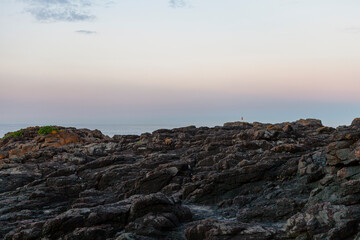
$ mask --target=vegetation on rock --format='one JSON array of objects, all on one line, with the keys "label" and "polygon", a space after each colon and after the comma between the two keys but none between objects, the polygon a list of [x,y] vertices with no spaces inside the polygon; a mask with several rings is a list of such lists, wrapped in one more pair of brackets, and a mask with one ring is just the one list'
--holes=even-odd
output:
[{"label": "vegetation on rock", "polygon": [[2,138],[0,138],[1,139],[5,139],[10,137],[14,137],[23,136],[23,131],[21,130],[17,130],[19,131],[11,132],[9,133]]},{"label": "vegetation on rock", "polygon": [[50,126],[45,126],[41,127],[38,131],[39,136],[40,135],[44,135],[52,133],[57,133],[59,130],[57,128]]}]

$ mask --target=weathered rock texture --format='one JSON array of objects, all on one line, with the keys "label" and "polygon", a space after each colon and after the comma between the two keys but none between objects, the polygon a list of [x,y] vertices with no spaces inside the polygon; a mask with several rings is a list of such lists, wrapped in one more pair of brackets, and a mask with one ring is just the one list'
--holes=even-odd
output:
[{"label": "weathered rock texture", "polygon": [[37,135],[38,127],[25,129],[22,137],[10,137],[0,140],[0,239],[34,240],[39,239],[85,240],[94,239],[186,239],[190,240],[209,239],[215,240],[238,239],[317,239],[360,239],[360,119],[355,119],[351,125],[336,128],[324,127],[319,120],[307,119],[290,123],[270,124],[235,122],[212,128],[192,126],[170,130],[158,130],[150,134],[107,137],[98,131],[58,127],[60,132],[41,136]]}]

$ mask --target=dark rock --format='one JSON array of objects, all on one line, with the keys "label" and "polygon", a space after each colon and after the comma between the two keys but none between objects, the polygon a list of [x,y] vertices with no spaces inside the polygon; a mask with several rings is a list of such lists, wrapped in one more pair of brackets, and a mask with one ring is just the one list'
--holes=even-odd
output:
[{"label": "dark rock", "polygon": [[109,137],[96,130],[57,127],[60,132],[38,136],[39,127],[24,129],[22,137],[10,137],[0,140],[0,239],[47,239],[51,240],[90,239],[122,240],[189,239],[283,239],[335,239],[357,239],[360,235],[360,120],[355,119],[351,125],[334,128],[323,126],[320,120],[310,119],[301,119],[295,122],[272,124],[234,122],[211,128],[194,126],[172,129],[161,129],[150,133]]},{"label": "dark rock", "polygon": [[351,126],[354,127],[360,127],[360,118],[356,118],[352,121]]}]

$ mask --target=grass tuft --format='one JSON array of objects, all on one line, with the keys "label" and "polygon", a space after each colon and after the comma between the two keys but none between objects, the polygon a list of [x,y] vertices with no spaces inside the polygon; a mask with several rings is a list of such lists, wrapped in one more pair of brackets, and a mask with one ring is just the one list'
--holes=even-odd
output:
[{"label": "grass tuft", "polygon": [[23,136],[23,132],[22,130],[18,130],[20,131],[11,132],[3,137],[4,138],[0,138],[2,140],[3,140],[10,137],[14,137]]},{"label": "grass tuft", "polygon": [[38,131],[39,136],[40,135],[44,135],[48,134],[53,133],[53,134],[58,132],[59,130],[57,128],[50,126],[43,126],[45,127],[41,127]]}]

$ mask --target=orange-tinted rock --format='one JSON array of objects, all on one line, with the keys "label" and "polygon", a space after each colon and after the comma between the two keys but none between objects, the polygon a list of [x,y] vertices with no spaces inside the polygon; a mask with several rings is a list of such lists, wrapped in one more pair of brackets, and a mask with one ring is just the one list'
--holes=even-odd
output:
[{"label": "orange-tinted rock", "polygon": [[333,131],[336,129],[329,127],[321,127],[316,130],[318,133],[328,133]]},{"label": "orange-tinted rock", "polygon": [[285,128],[284,126],[282,130],[287,133],[294,131],[293,130],[292,126],[290,124],[286,124],[288,125],[285,125]]},{"label": "orange-tinted rock", "polygon": [[0,152],[0,160],[6,158],[8,154],[5,152]]},{"label": "orange-tinted rock", "polygon": [[359,127],[360,125],[360,118],[356,118],[352,121],[351,126],[355,126]]},{"label": "orange-tinted rock", "polygon": [[80,139],[79,135],[66,131],[60,131],[55,134],[47,135],[44,139],[44,144],[42,144],[42,147],[61,147],[61,146],[73,143],[80,143]]},{"label": "orange-tinted rock", "polygon": [[287,152],[291,153],[304,151],[304,148],[302,146],[293,144],[282,144],[284,145],[280,145],[273,148],[271,150],[275,152]]},{"label": "orange-tinted rock", "polygon": [[267,128],[269,130],[279,131],[283,129],[279,126],[277,125],[268,125]]},{"label": "orange-tinted rock", "polygon": [[49,147],[61,147],[61,146],[73,143],[79,143],[80,141],[80,136],[77,134],[71,132],[65,131],[59,131],[61,132],[57,132],[54,134],[52,133],[47,135],[41,136],[37,136],[34,141],[31,142],[26,144],[21,144],[16,147],[18,148],[15,148],[9,151],[9,157],[20,157],[27,153],[28,152],[39,150],[40,148]]},{"label": "orange-tinted rock", "polygon": [[301,119],[295,122],[306,127],[321,127],[323,126],[321,120],[315,119]]},{"label": "orange-tinted rock", "polygon": [[173,143],[173,139],[169,138],[165,139],[165,144],[167,145],[171,145]]},{"label": "orange-tinted rock", "polygon": [[28,145],[21,145],[20,148],[23,152],[32,151],[36,150],[36,146],[31,144],[26,144]]},{"label": "orange-tinted rock", "polygon": [[20,145],[16,148],[9,151],[9,157],[20,157],[24,155],[28,152],[34,151],[39,149],[36,145],[32,144],[24,144]]},{"label": "orange-tinted rock", "polygon": [[80,138],[77,134],[65,132],[61,132],[60,135],[61,137],[60,144],[64,145],[72,143],[78,143],[80,142]]},{"label": "orange-tinted rock", "polygon": [[10,150],[9,153],[9,158],[22,156],[24,153],[21,149],[17,148]]}]

